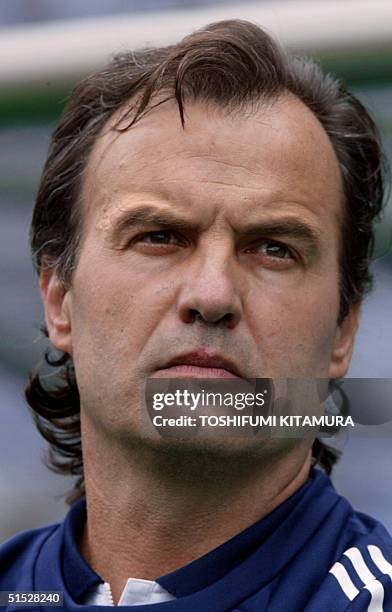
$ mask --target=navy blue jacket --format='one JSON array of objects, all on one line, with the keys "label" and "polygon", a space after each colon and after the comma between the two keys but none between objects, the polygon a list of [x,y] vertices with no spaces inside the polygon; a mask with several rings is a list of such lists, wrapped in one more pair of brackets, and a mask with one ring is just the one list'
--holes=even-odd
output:
[{"label": "navy blue jacket", "polygon": [[[392,612],[392,539],[382,525],[372,518],[354,511],[347,501],[337,494],[328,477],[318,470],[313,469],[307,482],[292,496],[267,516],[222,545],[186,566],[155,580],[177,598],[164,603],[124,607],[133,611],[156,612],[343,612]],[[108,606],[82,606],[78,603],[89,588],[103,580],[83,560],[76,543],[86,521],[86,506],[84,499],[73,505],[62,523],[18,534],[0,547],[0,590],[17,591],[63,591],[65,610],[114,610]],[[61,610],[61,608],[33,606],[22,608],[9,605],[5,610]]]}]

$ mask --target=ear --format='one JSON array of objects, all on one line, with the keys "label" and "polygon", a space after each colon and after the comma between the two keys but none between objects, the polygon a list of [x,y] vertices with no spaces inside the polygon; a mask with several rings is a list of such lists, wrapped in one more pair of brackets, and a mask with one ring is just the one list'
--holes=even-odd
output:
[{"label": "ear", "polygon": [[71,303],[69,291],[65,288],[64,284],[58,277],[56,271],[47,265],[43,264],[40,274],[40,289],[44,307],[46,324],[50,340],[52,345],[59,350],[72,355],[71,327]]},{"label": "ear", "polygon": [[353,350],[355,337],[359,322],[361,304],[358,302],[351,307],[348,313],[337,329],[334,342],[333,349],[331,356],[329,372],[329,378],[340,378],[345,376],[349,367]]}]

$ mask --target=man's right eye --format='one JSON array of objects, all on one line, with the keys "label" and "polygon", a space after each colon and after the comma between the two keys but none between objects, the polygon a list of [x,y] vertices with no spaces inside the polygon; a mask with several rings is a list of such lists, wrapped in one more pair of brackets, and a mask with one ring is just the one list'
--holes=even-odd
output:
[{"label": "man's right eye", "polygon": [[160,231],[154,231],[146,233],[138,237],[137,242],[143,242],[149,244],[156,244],[160,245],[161,244],[165,245],[169,244],[173,244],[173,237],[178,243],[178,237],[170,230]]},{"label": "man's right eye", "polygon": [[147,253],[156,254],[164,254],[176,251],[179,247],[186,246],[187,242],[182,236],[171,230],[154,230],[156,231],[145,232],[137,235],[130,240],[129,245],[131,247],[135,247]]}]

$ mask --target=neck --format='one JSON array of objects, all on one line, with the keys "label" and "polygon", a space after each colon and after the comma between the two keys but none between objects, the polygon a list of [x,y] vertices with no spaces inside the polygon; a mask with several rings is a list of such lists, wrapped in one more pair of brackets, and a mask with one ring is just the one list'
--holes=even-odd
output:
[{"label": "neck", "polygon": [[98,574],[111,585],[114,601],[117,603],[128,577],[153,580],[188,563],[220,545],[270,512],[294,493],[307,479],[310,466],[309,444],[299,443],[284,452],[227,452],[208,451],[160,450],[136,443],[131,451],[104,438],[95,432],[89,431],[84,453],[84,463],[88,516],[87,525],[80,544],[82,554]]}]

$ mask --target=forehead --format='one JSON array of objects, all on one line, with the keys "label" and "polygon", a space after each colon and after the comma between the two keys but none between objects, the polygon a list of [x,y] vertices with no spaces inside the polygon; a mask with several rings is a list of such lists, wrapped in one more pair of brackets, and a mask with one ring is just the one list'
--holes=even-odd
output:
[{"label": "forehead", "polygon": [[92,218],[98,219],[104,224],[125,206],[163,199],[175,204],[192,206],[202,214],[206,212],[197,205],[209,203],[210,208],[222,207],[231,208],[231,213],[239,215],[246,213],[250,207],[276,205],[280,202],[293,203],[316,213],[325,211],[326,204],[329,216],[339,219],[342,208],[342,194],[341,175],[333,148],[325,131],[313,113],[297,98],[288,95],[252,111],[227,113],[211,105],[197,103],[187,104],[185,130],[181,124],[178,109],[174,101],[167,102],[154,109],[130,129],[120,132],[112,129],[120,115],[112,117],[96,141],[87,164],[82,190],[83,215],[86,221]]}]

